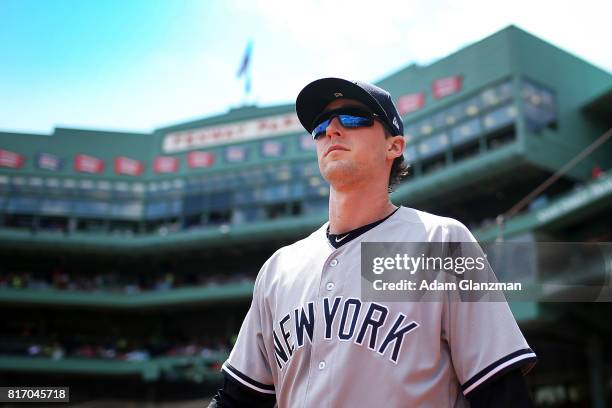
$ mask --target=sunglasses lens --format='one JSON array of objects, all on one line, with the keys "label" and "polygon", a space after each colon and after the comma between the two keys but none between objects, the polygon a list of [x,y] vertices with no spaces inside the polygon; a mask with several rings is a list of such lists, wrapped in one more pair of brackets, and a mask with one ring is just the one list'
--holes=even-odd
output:
[{"label": "sunglasses lens", "polygon": [[330,122],[330,120],[325,120],[315,127],[312,132],[313,139],[316,139],[322,135],[325,134],[327,128]]},{"label": "sunglasses lens", "polygon": [[349,128],[353,128],[364,127],[372,125],[372,119],[368,117],[365,117],[353,115],[339,115],[338,117],[343,127]]},{"label": "sunglasses lens", "polygon": [[343,127],[348,128],[354,128],[371,126],[374,120],[370,117],[354,115],[344,114],[340,114],[338,115],[333,115],[332,118],[326,120],[317,125],[312,132],[313,139],[316,139],[322,135],[324,135],[328,126],[333,118],[334,117],[338,118]]}]

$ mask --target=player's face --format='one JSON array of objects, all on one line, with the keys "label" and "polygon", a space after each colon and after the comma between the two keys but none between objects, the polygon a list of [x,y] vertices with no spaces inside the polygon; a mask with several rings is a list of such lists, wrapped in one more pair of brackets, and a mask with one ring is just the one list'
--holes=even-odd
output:
[{"label": "player's face", "polygon": [[[375,120],[372,126],[355,128],[344,128],[337,118],[333,118],[324,135],[319,136],[316,140],[317,153],[319,166],[322,176],[335,188],[344,188],[359,183],[363,183],[369,180],[382,180],[387,182],[393,157],[389,161],[388,145],[383,126],[380,122]],[[324,111],[348,107],[369,110],[365,105],[357,101],[349,99],[338,99],[328,104]]]}]

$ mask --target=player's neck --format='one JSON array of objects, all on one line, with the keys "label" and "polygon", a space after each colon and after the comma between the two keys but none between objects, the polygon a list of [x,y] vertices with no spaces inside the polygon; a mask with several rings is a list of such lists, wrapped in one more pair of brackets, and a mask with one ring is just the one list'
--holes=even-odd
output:
[{"label": "player's neck", "polygon": [[355,229],[381,219],[392,213],[397,207],[392,204],[389,200],[389,196],[386,187],[383,189],[377,186],[367,190],[362,189],[350,191],[337,191],[333,187],[330,189],[329,212],[329,232],[332,234],[341,234]]}]

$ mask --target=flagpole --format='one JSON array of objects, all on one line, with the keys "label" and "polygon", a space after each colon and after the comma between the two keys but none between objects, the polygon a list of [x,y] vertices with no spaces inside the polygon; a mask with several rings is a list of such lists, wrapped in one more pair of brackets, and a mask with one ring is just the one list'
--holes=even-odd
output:
[{"label": "flagpole", "polygon": [[245,100],[247,105],[249,104],[251,95],[251,85],[252,87],[251,80],[251,68],[249,67],[245,76]]}]

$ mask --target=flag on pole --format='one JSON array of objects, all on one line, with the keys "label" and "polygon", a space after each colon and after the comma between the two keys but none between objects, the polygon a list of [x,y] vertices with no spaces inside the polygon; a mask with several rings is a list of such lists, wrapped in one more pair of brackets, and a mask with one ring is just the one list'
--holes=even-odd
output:
[{"label": "flag on pole", "polygon": [[239,78],[244,75],[246,74],[250,62],[253,45],[253,41],[249,40],[243,57],[242,62],[237,73],[237,78]]},{"label": "flag on pole", "polygon": [[243,57],[242,62],[237,73],[237,78],[245,77],[244,90],[245,88],[245,96],[249,95],[251,91],[251,84],[250,63],[253,45],[253,41],[249,40]]}]

